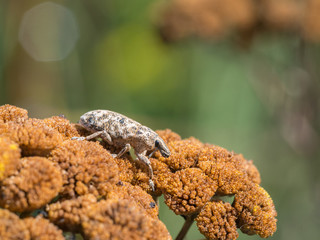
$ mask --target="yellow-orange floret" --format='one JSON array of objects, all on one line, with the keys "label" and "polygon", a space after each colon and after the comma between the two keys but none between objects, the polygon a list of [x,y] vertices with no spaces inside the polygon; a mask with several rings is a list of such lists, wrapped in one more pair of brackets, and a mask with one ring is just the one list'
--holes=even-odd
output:
[{"label": "yellow-orange floret", "polygon": [[138,170],[138,164],[130,157],[125,157],[121,158],[114,158],[114,159],[118,166],[119,170],[119,180],[125,182],[132,183],[136,174]]},{"label": "yellow-orange floret", "polygon": [[134,186],[128,183],[124,183],[122,184],[118,184],[118,187],[116,188],[112,191],[107,194],[107,199],[115,199],[113,200],[125,199],[135,203],[143,210],[145,210],[145,213],[151,217],[156,218],[157,218],[159,213],[159,209],[156,203],[152,197],[143,190],[142,189],[142,188],[138,186]]},{"label": "yellow-orange floret", "polygon": [[0,239],[5,240],[28,240],[30,239],[30,235],[26,225],[25,225],[23,221],[20,220],[18,216],[11,212],[5,209],[0,209]]},{"label": "yellow-orange floret", "polygon": [[81,141],[73,140],[67,140],[55,148],[51,153],[51,160],[60,166],[61,171],[63,178],[63,188],[61,194],[63,197],[70,198],[91,193],[98,197],[105,194],[112,189],[119,180],[119,169],[114,159],[109,152],[102,147],[98,142]]},{"label": "yellow-orange floret", "polygon": [[61,143],[63,139],[60,133],[54,129],[45,125],[41,120],[37,119],[29,119],[20,124],[9,122],[4,124],[0,124],[0,135],[6,136],[15,142],[18,143],[22,151],[22,156],[47,156],[50,152],[53,149],[59,144]]},{"label": "yellow-orange floret", "polygon": [[127,200],[101,200],[101,201],[93,205],[87,213],[87,221],[82,221],[82,226],[85,239],[133,239],[140,239],[151,240],[155,239],[164,240],[168,240],[172,239],[164,224],[158,219],[149,216],[142,212],[140,208],[135,205],[135,203]]},{"label": "yellow-orange floret", "polygon": [[224,203],[225,202],[221,201],[217,201],[209,202],[201,209],[201,211],[195,220],[196,220],[199,231],[210,240],[226,240],[237,239],[238,237],[236,222],[236,212],[234,208],[228,202]]},{"label": "yellow-orange floret", "polygon": [[228,151],[225,149],[217,146],[211,145],[206,145],[201,151],[199,155],[199,160],[197,166],[208,176],[213,180],[217,181],[218,185],[217,194],[222,195],[227,195],[234,194],[237,192],[246,188],[248,183],[255,181],[258,182],[260,179],[259,173],[257,170],[255,173],[255,167],[242,157],[242,155],[238,155]]},{"label": "yellow-orange floret", "polygon": [[48,220],[39,216],[35,218],[30,217],[22,220],[25,224],[27,228],[29,231],[31,240],[65,240],[64,236],[63,235],[62,230],[58,229],[55,225],[49,222]]},{"label": "yellow-orange floret", "polygon": [[[116,191],[109,194],[110,200],[100,200],[98,203],[95,196],[91,194],[79,197],[77,199],[67,200],[48,205],[47,209],[49,220],[56,224],[64,230],[80,233],[84,236],[85,239],[124,239],[171,239],[170,235],[165,226],[160,220],[155,217],[148,214],[143,206],[147,201],[142,204],[141,193],[139,189],[137,193],[133,193],[137,188],[131,188],[132,192],[135,196],[129,197],[123,188],[124,194]],[[139,197],[138,201],[131,199],[138,195]],[[123,199],[122,197],[127,198],[129,199]]]},{"label": "yellow-orange floret", "polygon": [[244,169],[247,174],[249,180],[254,183],[259,184],[261,183],[261,179],[260,174],[256,166],[254,165],[252,160],[247,160],[241,155],[243,154],[236,154],[235,156],[234,154],[235,162],[236,160],[239,164],[238,165],[239,167],[237,168],[241,168]]},{"label": "yellow-orange floret", "polygon": [[166,186],[167,183],[166,182],[172,173],[170,170],[169,166],[162,162],[154,158],[151,158],[150,160],[152,168],[153,168],[154,176],[154,178],[153,178],[156,188],[155,192],[150,192],[154,195],[159,196],[161,195],[163,190]]},{"label": "yellow-orange floret", "polygon": [[75,199],[61,201],[48,205],[46,208],[48,215],[49,220],[62,229],[66,231],[76,232],[77,233],[81,233],[81,221],[87,221],[88,219],[85,213],[88,209],[90,209],[93,204],[97,202],[97,198],[91,194],[81,196]]},{"label": "yellow-orange floret", "polygon": [[28,120],[28,114],[27,110],[20,108],[7,104],[5,105],[0,106],[0,124],[3,123],[5,123],[11,121],[18,123],[24,122],[27,118]]},{"label": "yellow-orange floret", "polygon": [[218,180],[219,176],[219,171],[228,160],[229,162],[232,157],[233,157],[233,153],[221,147],[213,145],[207,144],[206,143],[202,149],[201,149],[198,157],[197,166],[212,179],[216,181]]},{"label": "yellow-orange floret", "polygon": [[264,238],[271,236],[276,230],[276,226],[277,218],[276,220],[277,213],[274,206],[272,199],[269,195],[263,188],[256,184],[252,184],[246,191],[241,191],[236,194],[234,199],[233,206],[237,211],[238,217],[237,221],[237,225],[241,230],[243,232],[250,235],[257,234]]},{"label": "yellow-orange floret", "polygon": [[40,208],[46,204],[58,194],[62,186],[62,177],[58,168],[53,165],[54,164],[47,159],[42,157],[30,157],[21,159],[21,168],[12,175],[3,180],[0,187],[0,206],[8,209],[12,211],[20,212],[31,211]]},{"label": "yellow-orange floret", "polygon": [[149,176],[145,165],[136,160],[134,160],[130,157],[118,158],[114,158],[119,167],[119,177],[122,182],[127,182],[133,185],[137,185],[150,194],[155,196],[159,196],[163,193],[161,191],[162,185],[165,182],[166,174],[170,174],[171,172],[168,166],[164,163],[159,161],[158,159],[152,158],[148,159],[150,160],[154,175],[155,191],[152,190],[149,184]]},{"label": "yellow-orange floret", "polygon": [[179,215],[187,215],[192,214],[200,210],[211,198],[215,194],[217,187],[216,182],[211,179],[203,173],[200,169],[196,168],[188,168],[176,172],[170,175],[170,178],[167,179],[167,184],[164,188],[164,192],[165,202],[169,207],[172,210]]},{"label": "yellow-orange floret", "polygon": [[16,143],[7,138],[3,137],[0,136],[0,181],[12,174],[13,174],[20,165],[20,153],[21,151]]},{"label": "yellow-orange floret", "polygon": [[155,157],[159,159],[160,161],[165,163],[174,171],[184,169],[195,166],[197,162],[200,151],[203,146],[203,145],[200,141],[192,137],[190,138],[178,141],[173,141],[168,143],[168,146],[170,150],[171,154],[168,158],[161,156],[159,152],[155,152]]},{"label": "yellow-orange floret", "polygon": [[50,118],[43,119],[43,123],[52,128],[56,130],[65,137],[66,141],[68,139],[70,139],[73,137],[78,137],[80,136],[74,124],[71,124],[69,120],[63,117],[58,116],[54,116]]},{"label": "yellow-orange floret", "polygon": [[243,168],[237,168],[233,162],[225,162],[221,163],[218,159],[218,163],[217,165],[219,169],[218,185],[217,194],[222,195],[228,195],[237,193],[237,192],[246,188],[248,183],[250,183],[247,174]]}]

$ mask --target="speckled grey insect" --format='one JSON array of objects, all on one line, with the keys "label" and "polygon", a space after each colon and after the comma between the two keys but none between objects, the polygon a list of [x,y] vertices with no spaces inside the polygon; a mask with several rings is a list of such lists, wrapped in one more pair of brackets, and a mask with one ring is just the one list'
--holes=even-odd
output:
[{"label": "speckled grey insect", "polygon": [[86,113],[80,117],[79,124],[87,130],[91,132],[92,134],[86,137],[73,137],[74,140],[88,140],[100,137],[109,144],[123,149],[115,157],[120,157],[124,154],[129,151],[132,146],[138,159],[144,163],[148,167],[149,173],[149,184],[154,192],[154,184],[152,180],[153,176],[153,171],[149,160],[146,156],[146,152],[151,150],[152,152],[149,157],[158,149],[163,157],[170,157],[170,152],[163,139],[158,136],[159,135],[149,128],[121,114],[106,110],[95,110]]}]

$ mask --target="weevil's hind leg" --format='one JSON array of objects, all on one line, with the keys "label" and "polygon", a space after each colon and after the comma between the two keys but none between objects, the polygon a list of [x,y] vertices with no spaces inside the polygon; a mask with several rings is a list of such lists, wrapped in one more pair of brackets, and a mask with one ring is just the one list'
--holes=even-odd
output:
[{"label": "weevil's hind leg", "polygon": [[118,158],[119,158],[125,154],[125,153],[129,152],[129,151],[131,147],[131,146],[128,142],[123,149],[115,156]]},{"label": "weevil's hind leg", "polygon": [[135,152],[135,153],[139,160],[143,162],[148,168],[149,174],[149,184],[152,189],[152,191],[155,191],[153,179],[153,172],[150,161],[145,155],[146,153],[146,151],[142,152],[144,153],[139,153]]},{"label": "weevil's hind leg", "polygon": [[85,137],[73,137],[70,139],[75,140],[81,140],[79,141],[86,140],[90,140],[95,138],[100,137],[109,144],[112,145],[113,143],[111,138],[109,134],[105,131],[99,131],[97,132],[96,132],[92,134]]},{"label": "weevil's hind leg", "polygon": [[123,156],[123,154],[124,154],[130,151],[131,146],[128,142],[124,147],[125,148],[122,148],[120,152],[117,154],[112,154],[112,158],[113,157],[119,158]]}]

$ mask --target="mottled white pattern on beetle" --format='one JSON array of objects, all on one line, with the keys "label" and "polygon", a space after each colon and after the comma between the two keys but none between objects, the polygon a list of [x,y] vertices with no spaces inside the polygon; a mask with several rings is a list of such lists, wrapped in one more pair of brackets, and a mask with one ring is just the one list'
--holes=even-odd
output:
[{"label": "mottled white pattern on beetle", "polygon": [[115,157],[121,157],[125,152],[129,151],[130,146],[133,148],[139,160],[143,162],[148,167],[149,173],[149,184],[154,192],[154,184],[152,180],[153,176],[153,172],[150,161],[146,156],[146,152],[149,150],[160,150],[161,156],[170,157],[170,151],[163,140],[151,129],[121,114],[106,110],[93,110],[95,111],[88,112],[81,116],[79,123],[86,129],[93,133],[86,137],[75,137],[71,139],[83,140],[85,139],[89,140],[100,136],[109,143],[117,147],[121,147],[123,149]]},{"label": "mottled white pattern on beetle", "polygon": [[92,132],[102,131],[105,130],[109,134],[113,141],[113,145],[120,147],[124,147],[128,142],[139,154],[146,150],[152,150],[154,146],[155,139],[160,137],[154,131],[147,127],[121,114],[106,110],[96,110],[85,113],[80,119],[80,124],[88,130]]}]

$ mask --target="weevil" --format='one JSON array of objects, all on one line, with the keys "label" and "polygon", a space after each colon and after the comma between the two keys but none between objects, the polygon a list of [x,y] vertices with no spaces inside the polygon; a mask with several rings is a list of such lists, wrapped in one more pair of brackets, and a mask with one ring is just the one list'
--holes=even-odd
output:
[{"label": "weevil", "polygon": [[149,128],[121,114],[107,110],[94,110],[81,115],[79,123],[80,125],[91,133],[91,134],[85,137],[73,137],[72,140],[90,140],[99,137],[109,144],[121,148],[120,152],[114,156],[119,158],[130,150],[132,146],[138,159],[148,167],[149,175],[149,184],[154,192],[153,171],[150,161],[146,155],[147,151],[153,151],[149,156],[149,159],[157,149],[159,150],[162,156],[166,158],[170,156],[170,151],[162,138],[155,132]]}]

